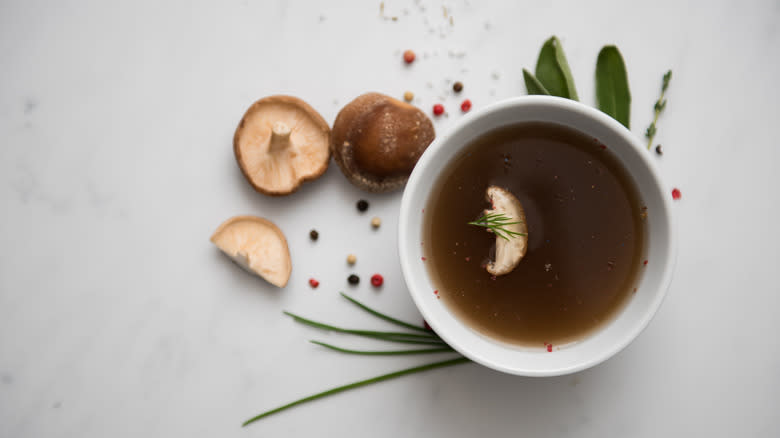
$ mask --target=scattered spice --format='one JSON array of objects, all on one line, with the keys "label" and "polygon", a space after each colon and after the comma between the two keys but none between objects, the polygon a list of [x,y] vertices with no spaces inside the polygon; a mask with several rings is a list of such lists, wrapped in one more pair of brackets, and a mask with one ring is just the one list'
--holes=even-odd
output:
[{"label": "scattered spice", "polygon": [[309,284],[311,287],[311,288],[315,289],[318,287],[320,283],[316,279],[312,278],[309,279]]},{"label": "scattered spice", "polygon": [[349,254],[346,260],[349,265],[353,265],[356,263],[357,259],[357,257],[353,254]]},{"label": "scattered spice", "polygon": [[371,225],[374,229],[378,229],[380,227],[381,223],[381,219],[378,217],[373,217],[371,220]]},{"label": "scattered spice", "polygon": [[424,263],[427,259],[426,257],[421,257],[421,259]]},{"label": "scattered spice", "polygon": [[435,116],[439,116],[443,114],[444,112],[444,106],[441,104],[435,104],[433,107],[433,113]]},{"label": "scattered spice", "polygon": [[427,321],[423,319],[423,326],[426,330],[433,331],[433,330],[427,322]]},{"label": "scattered spice", "polygon": [[317,230],[313,229],[312,228],[309,235],[311,240],[314,241],[318,240],[319,234]]},{"label": "scattered spice", "polygon": [[416,57],[415,52],[411,50],[405,50],[403,54],[403,59],[406,64],[410,64],[413,63]]},{"label": "scattered spice", "polygon": [[548,352],[552,352],[552,344],[547,344],[547,350]]},{"label": "scattered spice", "polygon": [[463,113],[467,112],[471,109],[472,105],[471,101],[468,98],[461,103],[461,109]]},{"label": "scattered spice", "polygon": [[371,283],[374,287],[378,287],[382,286],[383,282],[383,277],[379,274],[374,274],[371,278]]},{"label": "scattered spice", "polygon": [[457,93],[461,92],[463,90],[463,86],[462,82],[458,81],[456,81],[453,85],[453,91]]},{"label": "scattered spice", "polygon": [[655,149],[656,154],[662,157],[663,153],[662,145],[658,144]]},{"label": "scattered spice", "polygon": [[369,205],[368,201],[362,199],[357,202],[356,206],[359,212],[364,212],[368,209]]},{"label": "scattered spice", "polygon": [[648,260],[644,260],[643,263],[644,266],[647,266],[648,264]]},{"label": "scattered spice", "polygon": [[404,100],[407,102],[411,102],[414,98],[414,94],[410,91],[406,91],[403,96]]},{"label": "scattered spice", "polygon": [[681,192],[678,188],[674,188],[672,191],[672,196],[674,200],[680,200],[681,198]]},{"label": "scattered spice", "polygon": [[353,274],[351,274],[348,278],[348,283],[351,285],[355,285],[359,284],[360,279],[357,275]]}]

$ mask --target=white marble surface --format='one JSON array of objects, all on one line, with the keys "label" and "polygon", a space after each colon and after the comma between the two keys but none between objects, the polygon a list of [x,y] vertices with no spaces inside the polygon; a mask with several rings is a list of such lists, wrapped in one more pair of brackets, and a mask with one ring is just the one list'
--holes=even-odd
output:
[{"label": "white marble surface", "polygon": [[[219,2],[67,2],[3,1],[0,12],[0,437],[275,436],[532,436],[537,437],[780,436],[780,341],[777,234],[780,149],[775,131],[780,115],[780,2],[732,2],[655,1],[639,2],[448,2],[455,26],[446,23],[440,2],[386,1],[386,14],[400,17],[396,22],[378,18],[379,1],[243,1]],[[471,364],[395,381],[308,405],[241,430],[239,422],[262,410],[318,389],[423,362],[424,358],[386,359],[345,357],[306,343],[309,338],[340,339],[299,327],[281,315],[282,308],[355,326],[373,323],[336,297],[350,271],[342,259],[355,251],[363,282],[354,295],[414,322],[419,318],[403,286],[394,248],[399,193],[369,197],[348,184],[334,163],[323,178],[287,198],[270,199],[254,193],[240,175],[230,149],[233,129],[247,105],[264,94],[289,93],[304,97],[331,123],[341,105],[362,92],[375,90],[397,95],[412,89],[426,112],[441,95],[451,114],[435,123],[440,133],[459,117],[458,100],[447,93],[446,79],[461,79],[475,107],[524,92],[520,68],[533,66],[541,43],[552,34],[561,36],[583,101],[592,104],[595,57],[602,44],[617,43],[626,58],[633,95],[633,131],[643,135],[663,70],[674,69],[668,108],[660,123],[658,138],[667,151],[659,163],[669,182],[681,188],[684,198],[676,204],[681,238],[677,273],[666,302],[648,329],[625,351],[594,369],[561,378],[532,379],[508,376]],[[295,268],[289,286],[282,292],[240,271],[208,243],[208,236],[223,219],[238,213],[260,214],[277,222],[288,236]],[[400,64],[400,50],[414,48],[420,59],[410,70]],[[387,285],[377,294],[366,283],[372,272],[383,272]],[[372,201],[369,215],[358,216],[353,203],[362,196]],[[385,220],[379,232],[372,232],[367,222],[375,214]],[[310,227],[320,230],[319,243],[308,242]],[[314,292],[305,283],[311,275],[322,281]]]}]

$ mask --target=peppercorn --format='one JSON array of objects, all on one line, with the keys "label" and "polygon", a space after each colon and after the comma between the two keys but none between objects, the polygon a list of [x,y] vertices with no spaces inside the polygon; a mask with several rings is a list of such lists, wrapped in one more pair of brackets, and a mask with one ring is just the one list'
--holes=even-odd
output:
[{"label": "peppercorn", "polygon": [[349,254],[346,260],[349,265],[353,265],[356,263],[357,259],[355,255],[353,254]]},{"label": "peppercorn", "polygon": [[453,84],[453,88],[454,92],[458,93],[462,91],[463,89],[463,84],[459,81],[458,81]]},{"label": "peppercorn", "polygon": [[439,116],[443,114],[444,112],[444,106],[441,104],[435,104],[433,107],[433,113],[435,116]]},{"label": "peppercorn", "polygon": [[663,155],[663,150],[661,145],[660,144],[656,146],[655,151],[659,156],[662,155]]},{"label": "peppercorn", "polygon": [[348,278],[348,283],[351,285],[356,285],[358,284],[360,280],[358,276],[354,274],[351,274]]},{"label": "peppercorn", "polygon": [[311,287],[316,289],[319,285],[319,281],[313,278],[310,278],[309,280],[309,284]]},{"label": "peppercorn", "polygon": [[356,205],[357,209],[361,212],[365,212],[368,209],[369,205],[368,201],[362,199],[358,201]]},{"label": "peppercorn", "polygon": [[314,241],[318,240],[319,232],[314,229],[313,228],[310,232],[310,238],[313,242]]},{"label": "peppercorn", "polygon": [[383,282],[383,277],[379,274],[374,274],[371,278],[371,283],[374,287],[378,287],[382,286]]},{"label": "peppercorn", "polygon": [[381,224],[381,219],[378,217],[373,217],[371,221],[371,226],[376,229],[377,228],[379,228]]},{"label": "peppercorn", "polygon": [[405,50],[403,54],[403,59],[407,65],[413,63],[416,57],[415,52],[411,50]]},{"label": "peppercorn", "polygon": [[467,99],[462,102],[461,107],[462,112],[468,112],[471,108],[472,104],[470,100],[468,99]]}]

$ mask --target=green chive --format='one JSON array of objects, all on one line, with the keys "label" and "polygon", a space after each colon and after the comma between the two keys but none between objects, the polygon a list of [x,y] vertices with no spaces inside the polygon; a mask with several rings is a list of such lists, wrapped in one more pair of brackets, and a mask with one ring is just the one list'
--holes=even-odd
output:
[{"label": "green chive", "polygon": [[459,364],[469,362],[469,359],[461,357],[402,370],[341,386],[302,398],[274,409],[264,412],[253,417],[243,423],[242,428],[265,417],[275,414],[293,407],[302,404],[342,392],[380,382],[415,373]]}]

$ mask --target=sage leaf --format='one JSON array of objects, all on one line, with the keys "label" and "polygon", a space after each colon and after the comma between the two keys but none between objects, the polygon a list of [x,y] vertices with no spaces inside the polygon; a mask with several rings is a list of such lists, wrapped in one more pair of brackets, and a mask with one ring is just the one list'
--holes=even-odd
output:
[{"label": "sage leaf", "polygon": [[556,36],[553,36],[545,42],[541,49],[538,59],[535,73],[536,77],[550,94],[578,101],[578,97],[570,69],[561,44]]},{"label": "sage leaf", "polygon": [[610,45],[602,48],[598,55],[596,69],[596,93],[597,103],[600,110],[614,118],[630,130],[630,111],[631,97],[625,64],[622,56],[616,46]]},{"label": "sage leaf", "polygon": [[549,91],[543,86],[541,82],[527,70],[523,68],[523,75],[528,94],[533,95],[550,95]]}]

